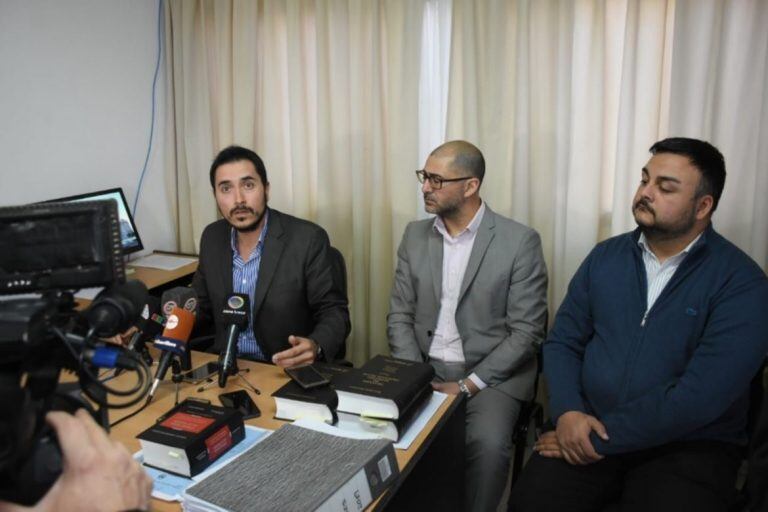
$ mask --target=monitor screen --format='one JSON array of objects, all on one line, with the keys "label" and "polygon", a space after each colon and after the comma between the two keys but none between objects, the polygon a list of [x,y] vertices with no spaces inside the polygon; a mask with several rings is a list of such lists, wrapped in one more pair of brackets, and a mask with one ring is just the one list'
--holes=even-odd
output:
[{"label": "monitor screen", "polygon": [[121,237],[121,243],[123,254],[128,254],[142,250],[143,246],[122,189],[121,187],[94,192],[49,200],[44,202],[75,202],[105,200],[114,200],[117,204],[118,213]]}]

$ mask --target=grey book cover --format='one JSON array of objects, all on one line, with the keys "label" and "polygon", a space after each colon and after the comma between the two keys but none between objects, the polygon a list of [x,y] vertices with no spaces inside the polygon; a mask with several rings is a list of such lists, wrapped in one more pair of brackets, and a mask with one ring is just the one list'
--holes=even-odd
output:
[{"label": "grey book cover", "polygon": [[209,477],[189,487],[185,494],[196,500],[207,502],[218,508],[235,511],[277,510],[302,512],[317,509],[364,468],[370,494],[374,500],[394,481],[399,472],[391,443],[385,439],[362,440],[346,438],[323,433],[292,425],[284,425],[267,438]]}]

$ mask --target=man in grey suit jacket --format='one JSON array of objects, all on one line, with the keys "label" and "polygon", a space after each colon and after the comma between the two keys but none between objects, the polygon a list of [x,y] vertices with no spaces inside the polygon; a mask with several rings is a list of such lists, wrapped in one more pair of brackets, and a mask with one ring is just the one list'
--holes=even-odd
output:
[{"label": "man in grey suit jacket", "polygon": [[466,141],[451,141],[434,150],[417,176],[422,183],[426,212],[437,214],[435,218],[409,223],[398,250],[398,261],[387,323],[392,356],[433,363],[439,381],[432,385],[435,389],[452,394],[465,393],[468,397],[466,423],[466,509],[471,510],[496,510],[503,492],[509,467],[512,430],[520,410],[521,402],[532,398],[534,379],[537,371],[536,352],[545,335],[547,276],[539,235],[532,229],[495,213],[481,200],[479,193],[485,170],[484,157],[476,147]]}]

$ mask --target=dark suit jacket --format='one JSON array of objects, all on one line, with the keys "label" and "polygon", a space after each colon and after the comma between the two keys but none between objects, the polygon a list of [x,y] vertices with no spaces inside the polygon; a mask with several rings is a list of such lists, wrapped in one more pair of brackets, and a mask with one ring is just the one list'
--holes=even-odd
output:
[{"label": "dark suit jacket", "polygon": [[[255,337],[269,358],[275,353],[289,348],[288,335],[295,335],[311,338],[321,346],[326,359],[332,360],[342,347],[351,329],[346,297],[334,280],[329,253],[329,238],[324,230],[311,222],[269,209],[268,227],[263,249],[252,311]],[[198,295],[200,307],[198,322],[214,320],[216,333],[215,349],[220,350],[224,342],[225,325],[222,320],[222,313],[227,297],[233,292],[232,273],[231,226],[224,220],[219,220],[206,227],[202,235],[198,268],[192,284]]]}]

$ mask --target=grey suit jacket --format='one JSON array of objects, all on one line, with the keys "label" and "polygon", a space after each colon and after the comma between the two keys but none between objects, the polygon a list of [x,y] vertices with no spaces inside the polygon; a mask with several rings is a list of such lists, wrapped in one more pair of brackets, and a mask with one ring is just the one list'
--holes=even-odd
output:
[{"label": "grey suit jacket", "polygon": [[[467,375],[474,372],[486,383],[522,401],[532,398],[537,365],[535,356],[545,334],[547,313],[547,275],[539,235],[532,229],[495,213],[487,206],[478,230],[461,287],[455,319],[463,344]],[[426,362],[439,314],[442,284],[443,237],[435,230],[433,218],[410,223],[406,228],[398,252],[398,262],[390,300],[390,311],[386,321],[392,356]]]}]

